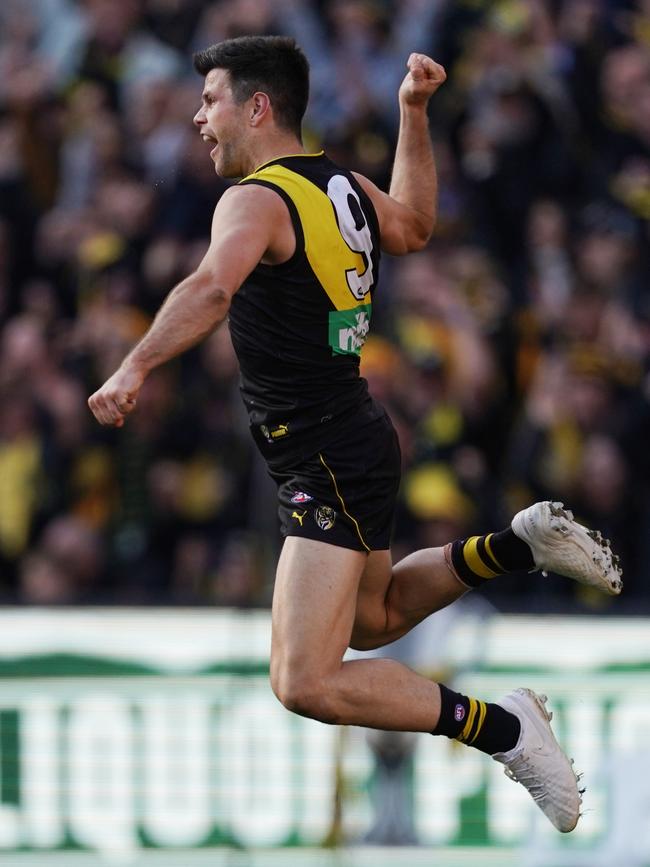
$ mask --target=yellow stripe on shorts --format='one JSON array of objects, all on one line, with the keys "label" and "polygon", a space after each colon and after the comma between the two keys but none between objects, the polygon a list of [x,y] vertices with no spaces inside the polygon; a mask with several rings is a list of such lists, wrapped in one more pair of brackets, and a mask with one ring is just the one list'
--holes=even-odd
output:
[{"label": "yellow stripe on shorts", "polygon": [[343,514],[353,522],[360,540],[365,549],[369,552],[372,551],[364,539],[357,521],[347,510],[345,503],[339,491],[335,476],[330,468],[325,461],[322,454],[319,452],[319,458],[322,464],[328,472],[331,478],[335,492],[341,504]]}]

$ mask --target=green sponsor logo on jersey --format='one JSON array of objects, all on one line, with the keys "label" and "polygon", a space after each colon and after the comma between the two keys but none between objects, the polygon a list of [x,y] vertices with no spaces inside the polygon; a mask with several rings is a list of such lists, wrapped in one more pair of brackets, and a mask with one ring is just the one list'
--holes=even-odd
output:
[{"label": "green sponsor logo on jersey", "polygon": [[337,310],[329,312],[329,343],[334,354],[352,354],[359,355],[369,330],[372,304],[368,303],[346,310]]}]

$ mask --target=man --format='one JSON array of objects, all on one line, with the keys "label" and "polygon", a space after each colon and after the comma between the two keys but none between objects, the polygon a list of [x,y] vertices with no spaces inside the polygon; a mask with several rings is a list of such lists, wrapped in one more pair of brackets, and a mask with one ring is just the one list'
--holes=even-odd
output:
[{"label": "man", "polygon": [[172,290],[147,333],[114,374],[88,401],[99,423],[120,427],[134,407],[145,376],[154,368],[199,342],[227,317],[241,368],[241,385],[253,435],[278,486],[284,544],[278,566],[272,613],[271,683],[278,698],[289,710],[329,723],[445,734],[490,754],[522,783],[559,831],[571,831],[578,821],[581,800],[575,774],[552,734],[543,697],[519,689],[497,703],[485,703],[431,682],[392,659],[342,661],[348,645],[363,651],[389,643],[470,589],[506,571],[539,568],[558,572],[611,593],[621,592],[620,569],[605,540],[577,524],[561,504],[539,503],[519,513],[508,530],[416,552],[393,566],[388,544],[399,477],[399,445],[390,421],[358,375],[359,352],[368,329],[381,249],[397,256],[426,246],[435,223],[436,173],[426,111],[428,100],[445,80],[444,69],[425,55],[412,54],[399,93],[401,120],[390,192],[385,194],[367,179],[334,165],[322,154],[305,154],[299,130],[308,99],[308,62],[291,38],[244,37],[217,44],[195,56],[195,67],[205,78],[201,106],[194,119],[220,177],[244,179],[224,193],[215,208],[210,246],[197,270]]}]

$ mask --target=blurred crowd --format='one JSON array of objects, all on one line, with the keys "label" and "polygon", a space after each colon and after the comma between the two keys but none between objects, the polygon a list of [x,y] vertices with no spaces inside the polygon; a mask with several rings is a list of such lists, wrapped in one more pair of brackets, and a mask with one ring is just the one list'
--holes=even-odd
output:
[{"label": "blurred crowd", "polygon": [[437,234],[427,251],[401,259],[386,259],[373,309],[375,328],[361,365],[374,394],[387,405],[401,434],[405,474],[395,535],[395,554],[504,526],[514,511],[538,498],[559,499],[613,540],[624,562],[626,592],[615,605],[574,584],[538,575],[503,578],[486,592],[504,610],[650,611],[650,268],[650,0],[57,0],[4,0],[0,7],[0,603],[101,603],[267,605],[279,542],[274,488],[252,446],[238,392],[238,372],[226,327],[148,379],[136,412],[121,431],[104,430],[95,423],[85,403],[145,330],[169,289],[198,263],[207,246],[212,209],[225,188],[191,122],[203,84],[192,70],[191,53],[224,38],[252,32],[295,35],[312,63],[312,96],[305,126],[305,143],[387,187],[398,122],[396,94],[410,51],[428,52],[447,67],[448,81],[430,105],[441,192]]}]

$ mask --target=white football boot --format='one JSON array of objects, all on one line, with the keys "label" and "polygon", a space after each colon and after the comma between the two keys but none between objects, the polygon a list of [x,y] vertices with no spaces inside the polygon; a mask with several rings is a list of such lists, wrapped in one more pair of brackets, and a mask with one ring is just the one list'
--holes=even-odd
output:
[{"label": "white football boot", "polygon": [[493,754],[492,758],[505,765],[504,773],[513,780],[522,784],[556,829],[564,833],[572,831],[578,822],[584,789],[578,789],[579,778],[573,770],[573,760],[569,760],[558,744],[550,726],[552,715],[545,708],[546,696],[539,696],[531,690],[520,687],[497,702],[503,708],[519,718],[521,725],[521,731],[517,744],[509,752]]},{"label": "white football boot", "polygon": [[600,531],[591,530],[576,522],[571,511],[565,509],[562,503],[545,501],[535,504],[517,513],[512,520],[511,527],[515,534],[530,546],[536,567],[545,574],[550,571],[594,587],[611,595],[618,595],[623,587],[619,557],[612,553],[609,540],[603,538]]}]

